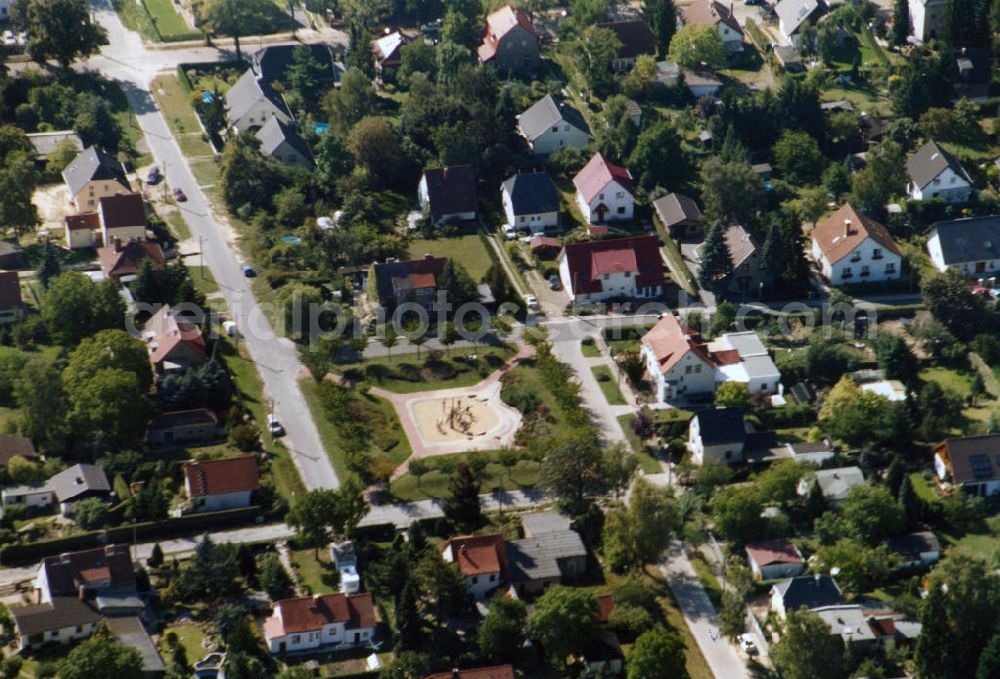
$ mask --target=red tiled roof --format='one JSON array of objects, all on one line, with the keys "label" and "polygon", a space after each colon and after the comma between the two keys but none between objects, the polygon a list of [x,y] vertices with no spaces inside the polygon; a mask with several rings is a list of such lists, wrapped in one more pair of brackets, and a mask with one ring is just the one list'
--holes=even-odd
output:
[{"label": "red tiled roof", "polygon": [[425,679],[514,679],[515,675],[511,665],[503,665],[483,668],[460,670],[456,672],[446,672],[430,675]]},{"label": "red tiled roof", "polygon": [[530,249],[533,251],[542,248],[559,248],[561,244],[558,238],[545,236],[537,236],[530,241]]},{"label": "red tiled roof", "polygon": [[136,273],[144,259],[151,258],[154,263],[154,268],[161,269],[165,266],[165,259],[162,251],[156,242],[131,240],[119,247],[112,243],[98,249],[98,254],[101,267],[105,274],[111,277],[119,277]]},{"label": "red tiled roof", "polygon": [[2,271],[0,274],[0,310],[9,310],[23,307],[23,303],[19,281],[18,273],[14,271]]},{"label": "red tiled roof", "polygon": [[608,622],[610,620],[610,616],[614,608],[614,596],[609,594],[597,597],[598,607],[598,621],[603,624]]},{"label": "red tiled roof", "polygon": [[588,204],[606,187],[609,182],[615,181],[622,186],[625,190],[634,195],[632,177],[626,168],[609,163],[601,154],[597,152],[583,169],[572,179],[577,190]]},{"label": "red tiled roof", "polygon": [[858,212],[849,203],[845,203],[842,207],[825,220],[816,225],[811,236],[819,245],[824,254],[831,264],[839,261],[848,255],[867,238],[871,238],[888,251],[899,256],[900,252],[892,237],[883,225]]},{"label": "red tiled roof", "polygon": [[566,245],[563,251],[567,259],[572,288],[575,294],[600,292],[603,288],[600,275],[614,271],[630,271],[637,274],[636,285],[641,286],[665,285],[658,243],[656,236],[639,236],[626,238],[572,243]]},{"label": "red tiled roof", "polygon": [[364,593],[348,596],[343,593],[334,594],[282,600],[275,603],[274,615],[265,624],[266,634],[271,637],[320,630],[324,625],[336,622],[347,622],[346,629],[361,629],[375,627],[376,617],[373,599],[371,593]]},{"label": "red tiled roof", "polygon": [[800,564],[804,562],[802,555],[798,549],[790,542],[784,541],[771,540],[751,543],[746,545],[746,553],[761,567],[773,564],[785,563],[792,564]]},{"label": "red tiled roof", "polygon": [[259,476],[256,456],[252,455],[241,456],[214,460],[194,460],[185,462],[182,466],[192,496],[197,497],[255,490],[259,487]]},{"label": "red tiled roof", "polygon": [[100,216],[96,213],[83,213],[85,214],[69,215],[66,218],[67,227],[72,231],[79,230],[97,230],[100,226]]},{"label": "red tiled roof", "polygon": [[521,26],[532,34],[536,33],[534,25],[526,13],[511,5],[507,5],[487,16],[486,25],[483,32],[482,43],[477,50],[480,60],[486,62],[492,59],[496,53],[500,42],[515,26]]},{"label": "red tiled roof", "polygon": [[724,23],[741,36],[743,32],[738,22],[728,7],[720,2],[713,0],[696,0],[680,9],[683,23],[696,25],[705,24],[713,26],[720,22]]},{"label": "red tiled roof", "polygon": [[462,536],[451,538],[445,545],[445,551],[450,550],[454,561],[464,575],[473,576],[491,573],[507,574],[507,557],[505,541],[502,535],[496,534],[483,536]]},{"label": "red tiled roof", "polygon": [[144,329],[147,333],[152,333],[150,340],[151,355],[150,360],[154,365],[158,365],[169,358],[177,347],[184,344],[197,356],[203,359],[208,357],[205,342],[198,325],[184,317],[176,315],[169,306],[162,306],[147,322]]},{"label": "red tiled roof", "polygon": [[649,347],[659,362],[661,373],[667,374],[688,352],[692,352],[707,365],[714,368],[715,362],[709,353],[707,347],[699,333],[681,323],[670,313],[663,315],[658,323],[643,336],[641,342]]},{"label": "red tiled roof", "polygon": [[117,544],[94,549],[43,558],[41,567],[45,570],[50,594],[54,596],[73,596],[78,594],[79,587],[100,583],[112,588],[135,588],[135,575],[128,545]]},{"label": "red tiled roof", "polygon": [[885,618],[879,619],[875,618],[871,618],[867,621],[872,632],[878,637],[895,636],[896,630],[894,620],[890,618]]},{"label": "red tiled roof", "polygon": [[719,365],[732,365],[740,363],[740,355],[738,350],[734,349],[730,349],[712,352],[712,356]]},{"label": "red tiled roof", "polygon": [[101,198],[99,202],[99,210],[100,218],[105,228],[113,228],[146,225],[146,216],[144,203],[141,194],[120,194]]}]

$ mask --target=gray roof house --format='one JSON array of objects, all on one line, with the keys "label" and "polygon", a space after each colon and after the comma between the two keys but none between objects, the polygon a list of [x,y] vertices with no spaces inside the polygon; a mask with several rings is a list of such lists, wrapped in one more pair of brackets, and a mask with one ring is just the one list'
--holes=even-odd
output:
[{"label": "gray roof house", "polygon": [[798,610],[802,608],[813,609],[838,605],[843,602],[841,591],[833,579],[826,575],[817,574],[800,576],[782,581],[774,585],[771,590],[771,609],[778,614],[781,619],[785,619],[787,612]]},{"label": "gray roof house", "polygon": [[309,50],[314,60],[324,67],[324,83],[339,85],[340,78],[344,70],[344,66],[336,62],[333,46],[322,43],[315,43],[302,45],[296,44],[267,46],[253,53],[250,57],[250,65],[259,78],[270,84],[277,81],[288,85],[288,69],[293,65],[295,50],[300,47],[304,47]]},{"label": "gray roof house", "polygon": [[835,503],[842,502],[847,496],[851,488],[864,484],[864,476],[862,470],[856,466],[828,469],[822,469],[807,475],[800,480],[797,491],[800,496],[805,496],[809,493],[814,481],[818,482],[821,491],[824,497],[828,502]]},{"label": "gray roof house", "polygon": [[283,98],[270,84],[256,75],[252,69],[248,69],[225,95],[226,112],[229,125],[238,132],[242,132],[263,126],[269,118],[275,117],[285,124],[293,122],[294,118]]},{"label": "gray roof house", "polygon": [[111,491],[111,486],[103,469],[99,466],[91,464],[76,464],[52,476],[48,481],[64,511],[68,509],[70,503],[89,497],[101,497],[109,495]]},{"label": "gray roof house", "polygon": [[530,226],[533,232],[543,231],[545,227],[557,227],[560,208],[560,198],[557,188],[548,173],[538,171],[514,174],[501,184],[501,197],[508,223],[513,226]]},{"label": "gray roof house", "polygon": [[956,269],[967,277],[996,277],[1000,271],[1000,216],[988,216],[938,222],[928,231],[927,248],[932,262],[938,270]]},{"label": "gray roof house", "polygon": [[907,568],[928,567],[940,560],[941,552],[940,542],[934,533],[930,531],[920,531],[890,538],[886,543],[889,551],[898,556],[900,560],[898,568]]},{"label": "gray roof house", "polygon": [[73,146],[78,152],[83,150],[84,147],[80,138],[73,130],[63,130],[61,131],[52,131],[32,133],[27,134],[28,139],[34,149],[37,160],[41,162],[46,161],[49,155],[57,149],[62,142],[67,142]]},{"label": "gray roof house", "polygon": [[670,193],[655,200],[652,205],[657,216],[671,235],[675,237],[696,236],[701,234],[703,229],[702,213],[696,202],[687,195],[676,193]]},{"label": "gray roof house", "polygon": [[582,148],[589,142],[590,129],[582,114],[577,110],[564,102],[558,102],[550,95],[546,95],[518,116],[518,125],[521,135],[526,139],[534,154],[540,156],[547,155],[558,149],[567,147]]},{"label": "gray roof house", "polygon": [[104,619],[109,630],[121,644],[127,647],[136,649],[139,653],[142,660],[142,670],[145,677],[162,676],[166,673],[166,667],[155,645],[143,626],[139,618],[135,616],[128,616],[124,617],[111,617]]},{"label": "gray roof house", "polygon": [[774,8],[779,20],[779,28],[784,37],[793,44],[797,43],[798,34],[801,28],[819,8],[821,4],[816,0],[782,0]]},{"label": "gray roof house", "polygon": [[314,164],[312,153],[308,145],[291,126],[284,123],[276,117],[271,117],[257,132],[255,136],[260,142],[260,151],[264,156],[273,158],[287,164],[308,168],[312,168]]},{"label": "gray roof house", "polygon": [[574,578],[584,574],[586,570],[587,551],[578,533],[571,529],[548,532],[542,535],[507,542],[506,547],[510,568],[510,580],[519,592],[542,590],[546,585],[560,582],[565,578]]},{"label": "gray roof house", "polygon": [[522,527],[526,538],[543,536],[548,534],[571,530],[572,526],[572,519],[564,514],[554,510],[530,513],[521,517]]},{"label": "gray roof house", "polygon": [[923,145],[907,162],[906,167],[909,178],[907,191],[911,199],[916,200],[935,198],[952,203],[966,203],[971,197],[973,190],[971,179],[959,161],[951,154],[940,147],[932,140]]},{"label": "gray roof house", "polygon": [[117,182],[126,191],[131,191],[125,167],[117,158],[101,150],[95,146],[90,146],[79,153],[76,157],[62,172],[62,177],[69,190],[71,199],[75,198],[89,183],[101,181]]}]

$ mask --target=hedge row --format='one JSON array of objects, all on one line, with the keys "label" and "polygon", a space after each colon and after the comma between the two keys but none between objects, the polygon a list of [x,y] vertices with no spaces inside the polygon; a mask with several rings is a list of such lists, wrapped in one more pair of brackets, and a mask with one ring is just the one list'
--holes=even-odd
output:
[{"label": "hedge row", "polygon": [[93,548],[115,543],[131,543],[134,538],[139,541],[163,540],[211,529],[230,529],[253,523],[263,512],[259,506],[241,509],[192,514],[181,517],[93,531],[68,537],[25,544],[6,546],[0,550],[0,564],[7,565],[28,562],[35,562],[47,556]]}]

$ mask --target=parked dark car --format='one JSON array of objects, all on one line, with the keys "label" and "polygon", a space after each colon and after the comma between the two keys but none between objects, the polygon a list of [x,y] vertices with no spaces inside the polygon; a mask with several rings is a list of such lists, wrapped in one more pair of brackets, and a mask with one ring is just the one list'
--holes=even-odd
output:
[{"label": "parked dark car", "polygon": [[179,188],[174,188],[172,191],[174,199],[180,202],[187,202],[187,197],[183,190]]},{"label": "parked dark car", "polygon": [[150,185],[155,185],[162,181],[163,177],[157,165],[150,168],[145,182]]}]

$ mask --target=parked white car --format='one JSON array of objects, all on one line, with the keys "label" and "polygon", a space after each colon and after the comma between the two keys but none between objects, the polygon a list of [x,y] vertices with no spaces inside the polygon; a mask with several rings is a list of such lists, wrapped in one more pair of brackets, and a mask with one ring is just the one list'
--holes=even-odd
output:
[{"label": "parked white car", "polygon": [[505,225],[503,228],[503,233],[508,240],[515,240],[517,237],[517,231],[513,226],[509,225]]},{"label": "parked white car", "polygon": [[536,310],[540,308],[539,302],[535,296],[530,294],[524,296],[524,301],[528,308],[532,310]]},{"label": "parked white car", "polygon": [[753,636],[747,632],[739,636],[739,644],[742,650],[750,656],[755,656],[758,652]]}]

